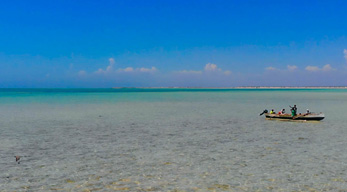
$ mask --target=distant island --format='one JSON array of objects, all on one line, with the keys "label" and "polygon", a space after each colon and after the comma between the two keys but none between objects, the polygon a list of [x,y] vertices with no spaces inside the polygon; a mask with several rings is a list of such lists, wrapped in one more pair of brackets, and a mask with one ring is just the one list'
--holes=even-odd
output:
[{"label": "distant island", "polygon": [[347,89],[347,86],[238,86],[236,87],[113,87],[113,89]]}]

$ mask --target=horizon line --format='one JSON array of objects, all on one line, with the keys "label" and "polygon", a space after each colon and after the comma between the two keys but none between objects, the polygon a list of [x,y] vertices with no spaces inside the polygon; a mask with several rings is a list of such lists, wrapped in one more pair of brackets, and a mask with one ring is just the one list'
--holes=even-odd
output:
[{"label": "horizon line", "polygon": [[182,87],[178,86],[171,86],[151,87],[134,87],[128,86],[130,87],[104,87],[100,88],[96,87],[81,87],[71,88],[65,87],[67,88],[61,87],[48,87],[34,88],[22,87],[16,88],[12,87],[4,88],[6,87],[0,88],[1,89],[347,89],[347,86],[243,86],[223,87],[208,87],[190,86],[186,86]]}]

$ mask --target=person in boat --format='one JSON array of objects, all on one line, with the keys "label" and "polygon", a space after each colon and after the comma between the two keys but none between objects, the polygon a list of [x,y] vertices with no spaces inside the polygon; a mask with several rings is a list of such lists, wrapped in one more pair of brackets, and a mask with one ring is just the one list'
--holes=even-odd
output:
[{"label": "person in boat", "polygon": [[309,109],[307,109],[305,114],[304,113],[304,117],[306,115],[308,115],[312,112],[309,111]]},{"label": "person in boat", "polygon": [[278,112],[279,115],[284,114],[285,114],[285,109],[283,109]]},{"label": "person in boat", "polygon": [[270,114],[276,114],[276,113],[273,108],[270,112]]},{"label": "person in boat", "polygon": [[289,106],[291,109],[292,115],[293,117],[297,115],[297,108],[295,104],[294,107]]}]

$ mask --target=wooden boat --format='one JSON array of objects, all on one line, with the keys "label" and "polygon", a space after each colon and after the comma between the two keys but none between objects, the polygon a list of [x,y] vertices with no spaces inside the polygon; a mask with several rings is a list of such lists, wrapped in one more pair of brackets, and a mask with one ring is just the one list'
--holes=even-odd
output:
[{"label": "wooden boat", "polygon": [[291,120],[295,120],[312,121],[319,121],[324,119],[325,117],[326,116],[322,113],[311,113],[299,114],[293,117],[292,118],[291,114],[276,114],[264,113],[266,119],[278,119]]}]

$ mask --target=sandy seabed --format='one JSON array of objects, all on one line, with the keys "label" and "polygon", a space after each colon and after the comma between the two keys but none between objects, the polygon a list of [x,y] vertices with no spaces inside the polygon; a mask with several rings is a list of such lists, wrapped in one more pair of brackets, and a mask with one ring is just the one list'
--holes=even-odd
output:
[{"label": "sandy seabed", "polygon": [[[115,102],[99,102],[65,103],[36,103],[22,104],[20,109],[17,104],[2,105],[1,130],[0,191],[219,191],[347,191],[347,176],[346,120],[340,114],[342,105],[346,105],[345,94],[336,96],[314,93],[308,96],[316,101],[303,101],[297,106],[309,105],[318,101],[328,100],[318,106],[326,112],[327,119],[318,123],[312,123],[269,121],[255,113],[250,116],[249,109],[261,112],[263,106],[273,102],[275,106],[283,106],[285,101],[281,99],[274,100],[272,95],[265,93],[254,95],[219,93],[206,93],[199,95],[187,93],[162,94],[159,98],[145,95],[141,100],[122,100]],[[16,163],[13,155],[21,155],[20,164]],[[285,98],[286,93],[276,93]]]}]

